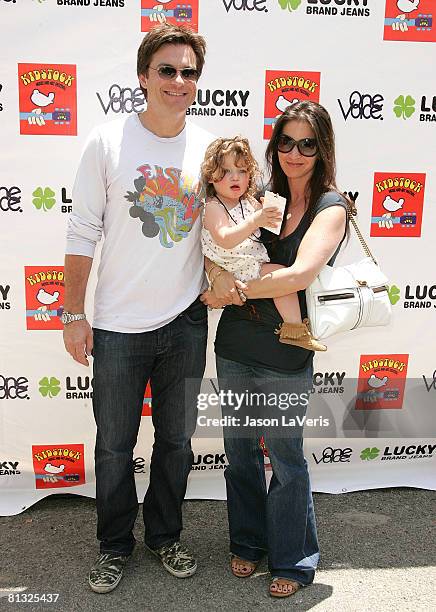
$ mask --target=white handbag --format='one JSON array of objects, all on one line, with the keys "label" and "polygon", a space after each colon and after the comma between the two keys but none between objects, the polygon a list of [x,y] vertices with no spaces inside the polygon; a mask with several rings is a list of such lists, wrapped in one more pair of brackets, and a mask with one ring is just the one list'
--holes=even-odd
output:
[{"label": "white handbag", "polygon": [[317,339],[321,340],[335,334],[363,327],[384,326],[389,324],[391,317],[392,309],[388,293],[388,280],[379,267],[368,247],[353,217],[356,213],[355,209],[349,209],[348,216],[358,236],[367,257],[354,264],[338,267],[324,266],[316,278],[306,290],[307,311],[312,334]]}]

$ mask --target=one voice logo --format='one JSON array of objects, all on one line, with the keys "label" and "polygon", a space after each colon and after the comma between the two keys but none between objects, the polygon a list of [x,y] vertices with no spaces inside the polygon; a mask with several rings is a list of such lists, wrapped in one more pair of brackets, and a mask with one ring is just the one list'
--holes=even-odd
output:
[{"label": "one voice logo", "polygon": [[432,391],[430,390],[436,391],[436,370],[435,370],[432,375],[432,379],[427,379],[425,375],[422,375],[427,391],[428,392]]},{"label": "one voice logo", "polygon": [[318,458],[313,452],[312,455],[316,464],[324,463],[325,464],[350,462],[350,459],[353,451],[350,447],[344,448],[339,448],[327,447],[322,451],[322,455]]},{"label": "one voice logo", "polygon": [[2,185],[0,188],[0,212],[17,212],[22,213],[23,211],[21,204],[21,189],[16,186],[7,187]]},{"label": "one voice logo", "polygon": [[106,95],[96,92],[97,97],[105,115],[107,115],[110,111],[116,114],[123,113],[136,113],[144,111],[145,101],[144,95],[140,87],[123,87],[120,85],[115,83],[110,86]]},{"label": "one voice logo", "polygon": [[29,382],[27,378],[23,376],[15,377],[0,375],[0,400],[21,400],[25,399],[29,400],[28,389]]},{"label": "one voice logo", "polygon": [[268,13],[267,0],[221,0],[228,14],[232,9],[236,11],[243,11],[252,12],[254,11]]},{"label": "one voice logo", "polygon": [[378,93],[374,94],[362,93],[356,90],[349,95],[348,101],[344,102],[339,99],[337,100],[343,117],[346,122],[348,118],[357,119],[363,119],[367,120],[371,119],[378,120],[383,120],[383,115],[382,115],[384,99],[382,95]]}]

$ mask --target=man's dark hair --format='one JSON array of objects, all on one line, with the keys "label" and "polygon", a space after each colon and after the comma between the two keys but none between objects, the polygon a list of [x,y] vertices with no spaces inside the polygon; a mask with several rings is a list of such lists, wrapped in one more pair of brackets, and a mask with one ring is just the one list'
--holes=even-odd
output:
[{"label": "man's dark hair", "polygon": [[[196,58],[196,68],[200,77],[204,66],[206,47],[206,43],[203,37],[186,27],[177,26],[168,24],[163,24],[153,28],[144,38],[138,50],[137,59],[137,75],[143,74],[147,75],[147,71],[153,56],[163,44],[177,44],[190,46],[194,51]],[[141,87],[141,88],[147,100],[147,92]]]}]

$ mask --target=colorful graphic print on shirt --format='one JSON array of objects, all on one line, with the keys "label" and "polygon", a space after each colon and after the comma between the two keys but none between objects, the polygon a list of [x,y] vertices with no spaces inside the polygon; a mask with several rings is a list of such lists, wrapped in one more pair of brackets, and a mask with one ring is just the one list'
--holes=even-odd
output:
[{"label": "colorful graphic print on shirt", "polygon": [[158,236],[162,246],[166,248],[172,248],[174,244],[187,237],[200,213],[201,201],[197,186],[199,182],[183,174],[181,170],[173,167],[165,168],[155,165],[146,164],[137,168],[140,175],[134,182],[135,192],[128,191],[124,197],[132,205],[129,211],[131,217],[139,219],[142,223],[142,232],[145,237],[152,238]]}]

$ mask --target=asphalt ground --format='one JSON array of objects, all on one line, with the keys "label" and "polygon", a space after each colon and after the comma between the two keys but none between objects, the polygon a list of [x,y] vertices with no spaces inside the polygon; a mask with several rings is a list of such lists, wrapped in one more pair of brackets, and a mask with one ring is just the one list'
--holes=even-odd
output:
[{"label": "asphalt ground", "polygon": [[[199,569],[194,577],[181,580],[166,574],[160,562],[142,547],[143,526],[139,512],[135,533],[138,542],[119,587],[110,594],[100,595],[93,593],[87,585],[87,572],[98,551],[95,535],[95,500],[74,496],[49,496],[20,515],[0,518],[0,609],[7,611],[24,610],[73,612],[78,611],[133,612],[226,611],[283,610],[334,612],[379,612],[428,611],[436,609],[436,492],[403,488],[374,490],[340,495],[314,494],[321,551],[321,564],[314,584],[287,599],[273,599],[268,595],[269,577],[264,562],[252,577],[243,580],[233,577],[229,570],[226,504],[220,501],[188,501],[184,507],[185,528],[183,538],[197,554]],[[59,593],[57,603],[34,603],[29,594]],[[12,589],[21,589],[21,601],[8,601]]]}]

